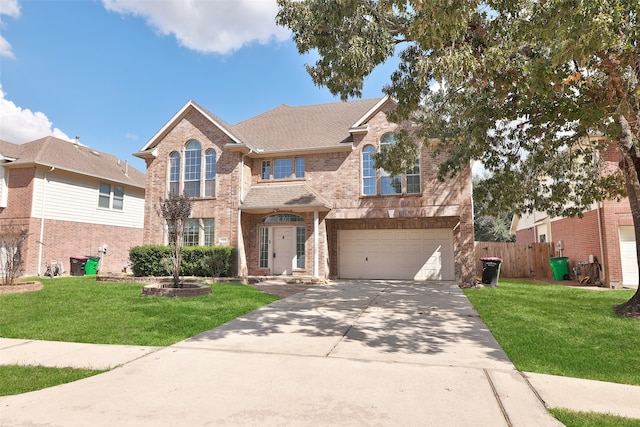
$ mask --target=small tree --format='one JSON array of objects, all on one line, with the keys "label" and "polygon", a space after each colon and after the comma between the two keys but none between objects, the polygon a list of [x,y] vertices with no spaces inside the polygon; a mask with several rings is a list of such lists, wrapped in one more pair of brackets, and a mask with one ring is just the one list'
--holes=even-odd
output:
[{"label": "small tree", "polygon": [[171,194],[166,198],[160,200],[157,209],[158,215],[163,218],[167,226],[168,232],[168,241],[171,251],[171,262],[173,281],[173,287],[178,288],[183,286],[180,280],[180,272],[182,257],[182,246],[185,227],[188,219],[191,214],[193,202],[187,197],[180,195]]},{"label": "small tree", "polygon": [[19,276],[23,264],[22,253],[23,244],[28,235],[27,229],[23,228],[17,233],[11,230],[0,238],[0,252],[1,268],[0,273],[2,276],[2,284],[6,286],[11,286],[15,284],[16,280]]}]

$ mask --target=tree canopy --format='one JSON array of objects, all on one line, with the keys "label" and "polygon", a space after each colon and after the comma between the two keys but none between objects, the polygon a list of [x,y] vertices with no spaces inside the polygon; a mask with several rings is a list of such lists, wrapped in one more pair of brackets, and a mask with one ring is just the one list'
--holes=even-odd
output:
[{"label": "tree canopy", "polygon": [[[578,215],[596,201],[628,194],[636,228],[636,242],[640,243],[640,183],[637,176],[640,169],[640,98],[639,0],[278,0],[280,10],[276,22],[291,29],[300,53],[317,53],[319,59],[306,67],[314,82],[344,99],[361,96],[365,78],[379,65],[395,55],[400,62],[383,91],[397,101],[397,110],[389,117],[398,123],[410,121],[417,125],[402,133],[394,152],[380,153],[376,165],[397,175],[410,159],[418,153],[410,147],[417,142],[430,145],[436,154],[447,153],[447,159],[440,167],[441,178],[457,173],[473,159],[481,161],[490,174],[483,187],[492,196],[492,209],[521,213],[539,209],[554,215]],[[620,166],[604,173],[599,153],[612,141],[620,156]]]},{"label": "tree canopy", "polygon": [[[480,160],[492,175],[485,188],[508,197],[494,197],[494,203],[513,211],[545,210],[553,214],[577,214],[594,201],[619,196],[623,191],[620,173],[601,175],[593,152],[601,148],[599,135],[617,141],[625,125],[631,127],[632,141],[637,141],[638,91],[638,0],[463,1],[377,0],[279,0],[278,23],[291,28],[300,53],[317,52],[320,58],[307,68],[314,82],[344,99],[361,96],[364,80],[374,68],[395,55],[401,61],[383,91],[399,102],[392,119],[399,121],[410,119],[418,124],[416,138],[435,147],[437,153],[448,152],[448,161],[441,165],[441,177],[456,173],[472,159]],[[405,164],[396,159],[408,156],[391,154],[378,161],[388,171],[399,173]],[[415,156],[418,152],[409,148],[411,138],[401,138],[394,149]]]}]

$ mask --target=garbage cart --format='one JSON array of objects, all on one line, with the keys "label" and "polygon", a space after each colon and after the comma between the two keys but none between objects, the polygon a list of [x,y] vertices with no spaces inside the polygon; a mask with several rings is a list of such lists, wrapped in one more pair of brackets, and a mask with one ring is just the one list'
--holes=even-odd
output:
[{"label": "garbage cart", "polygon": [[570,279],[568,263],[567,262],[568,257],[554,257],[549,259],[550,266],[553,274],[554,279],[557,281],[566,280]]},{"label": "garbage cart", "polygon": [[482,283],[493,287],[497,286],[502,260],[496,257],[486,257],[481,259],[482,263],[483,261]]},{"label": "garbage cart", "polygon": [[70,259],[70,266],[71,264],[70,273],[73,276],[85,276],[85,268],[87,261],[87,256],[71,256]]},{"label": "garbage cart", "polygon": [[87,259],[85,267],[85,274],[90,275],[96,275],[97,273],[98,268],[100,259],[99,257],[88,256]]}]

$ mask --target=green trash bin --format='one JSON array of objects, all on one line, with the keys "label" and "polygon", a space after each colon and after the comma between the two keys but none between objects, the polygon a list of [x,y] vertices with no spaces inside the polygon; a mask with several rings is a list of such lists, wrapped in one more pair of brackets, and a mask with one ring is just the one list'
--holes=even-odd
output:
[{"label": "green trash bin", "polygon": [[550,266],[553,274],[554,279],[557,281],[566,280],[570,280],[569,270],[567,261],[568,257],[554,257],[549,259]]},{"label": "green trash bin", "polygon": [[88,275],[96,275],[100,259],[99,257],[87,257],[87,258],[85,266],[85,274]]}]

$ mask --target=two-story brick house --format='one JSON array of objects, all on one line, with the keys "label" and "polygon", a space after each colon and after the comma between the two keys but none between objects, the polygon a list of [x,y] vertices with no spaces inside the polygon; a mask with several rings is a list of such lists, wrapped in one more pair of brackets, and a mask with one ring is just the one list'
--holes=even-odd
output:
[{"label": "two-story brick house", "polygon": [[194,207],[184,240],[185,244],[231,245],[236,251],[236,270],[239,277],[270,275],[307,276],[318,278],[353,278],[431,280],[465,280],[472,276],[473,232],[470,167],[454,179],[443,182],[437,180],[437,160],[423,147],[419,163],[402,175],[395,177],[374,168],[372,156],[384,144],[393,144],[396,126],[387,120],[386,113],[395,107],[394,100],[382,98],[297,107],[284,105],[234,125],[229,124],[192,101],[187,102],[135,155],[146,160],[147,170],[144,243],[150,244],[166,243],[166,230],[156,211],[157,202],[171,191],[193,197]]},{"label": "two-story brick house", "polygon": [[[62,265],[68,274],[71,270],[71,257],[82,256],[101,256],[100,267],[104,272],[113,271],[119,272],[127,265],[130,246],[141,245],[144,213],[144,174],[114,156],[77,143],[68,142],[52,137],[47,137],[22,144],[0,141],[0,236],[9,238],[24,229],[29,234],[23,245],[23,266],[22,275],[36,275],[43,272],[43,264],[54,260]],[[97,251],[106,245],[106,253]],[[0,259],[6,249],[0,248]]]}]

